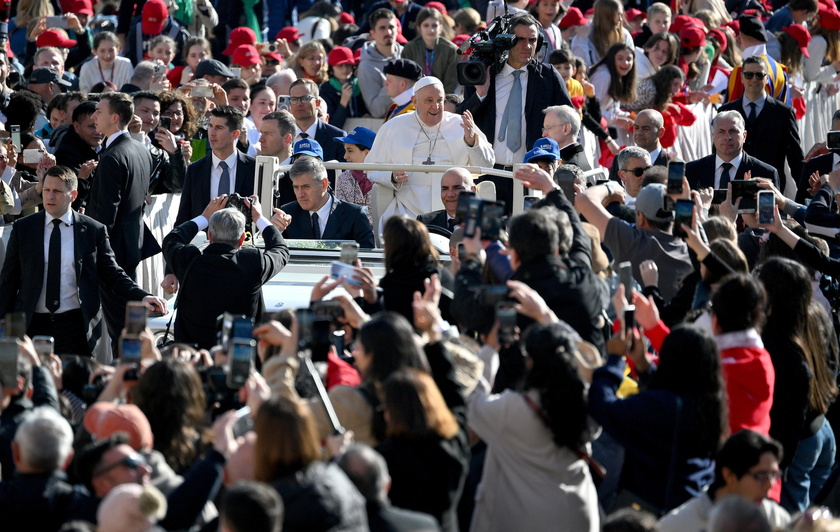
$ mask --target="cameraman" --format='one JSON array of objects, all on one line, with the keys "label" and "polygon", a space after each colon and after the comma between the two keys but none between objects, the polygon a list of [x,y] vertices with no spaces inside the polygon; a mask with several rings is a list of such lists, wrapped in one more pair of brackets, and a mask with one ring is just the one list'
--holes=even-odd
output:
[{"label": "cameraman", "polygon": [[[457,109],[458,114],[468,109],[473,115],[476,123],[488,139],[492,139],[496,160],[495,168],[512,172],[512,165],[523,160],[525,154],[543,134],[543,110],[551,106],[562,105],[572,105],[564,83],[555,69],[536,60],[535,56],[543,43],[538,22],[528,13],[515,14],[510,20],[508,32],[516,35],[515,43],[509,52],[508,58],[500,72],[496,73],[487,67],[487,81],[481,86],[465,86],[464,101]],[[513,193],[513,183],[510,179],[486,176],[480,180],[491,180],[496,184],[497,198],[505,201],[507,214],[511,212]]]},{"label": "cameraman", "polygon": [[[175,325],[175,341],[193,343],[204,349],[212,348],[216,342],[216,317],[225,312],[249,316],[259,322],[264,309],[261,287],[284,267],[289,258],[288,248],[279,231],[265,218],[260,215],[261,208],[255,195],[245,202],[250,208],[251,218],[264,237],[264,250],[253,247],[241,248],[245,238],[245,216],[237,210],[226,208],[229,197],[219,197],[212,199],[201,215],[177,227],[164,239],[163,249],[166,260],[181,283],[189,279],[181,288]],[[206,228],[210,244],[202,251],[189,243],[197,232]]]}]

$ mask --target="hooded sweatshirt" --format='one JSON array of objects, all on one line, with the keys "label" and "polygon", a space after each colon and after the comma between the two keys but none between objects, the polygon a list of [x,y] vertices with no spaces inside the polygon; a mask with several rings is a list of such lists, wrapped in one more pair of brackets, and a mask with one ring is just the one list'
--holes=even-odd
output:
[{"label": "hooded sweatshirt", "polygon": [[390,60],[400,58],[403,46],[395,42],[395,54],[390,57],[385,57],[376,49],[374,40],[363,44],[357,74],[362,95],[369,112],[373,118],[383,118],[392,101],[384,87],[385,76],[384,67]]}]

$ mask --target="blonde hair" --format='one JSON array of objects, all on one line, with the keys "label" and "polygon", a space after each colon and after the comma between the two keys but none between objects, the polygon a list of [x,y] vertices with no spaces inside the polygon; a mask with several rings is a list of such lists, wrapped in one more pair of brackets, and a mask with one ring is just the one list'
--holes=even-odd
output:
[{"label": "blonde hair", "polygon": [[[593,27],[591,39],[600,57],[605,57],[611,46],[624,41],[623,29],[624,9],[622,3],[617,0],[596,0],[594,4],[593,23]],[[615,17],[619,17],[618,24],[616,24]]]},{"label": "blonde hair", "polygon": [[323,55],[323,59],[320,71],[316,75],[316,79],[312,80],[319,85],[329,80],[327,54],[322,44],[318,41],[310,41],[300,47],[297,53],[288,63],[299,79],[304,78],[309,80],[309,77],[300,65],[300,60],[315,53],[319,53]]},{"label": "blonde hair", "polygon": [[655,2],[648,7],[647,12],[647,17],[650,18],[657,14],[666,14],[669,18],[673,16],[670,8],[668,5],[661,2]]}]

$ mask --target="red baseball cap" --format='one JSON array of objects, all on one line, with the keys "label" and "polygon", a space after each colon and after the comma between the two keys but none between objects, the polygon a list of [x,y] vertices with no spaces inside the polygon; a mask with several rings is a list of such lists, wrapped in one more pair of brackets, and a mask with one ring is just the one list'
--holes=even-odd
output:
[{"label": "red baseball cap", "polygon": [[336,46],[328,53],[328,64],[331,66],[335,66],[347,64],[355,65],[356,61],[353,56],[353,52],[350,48],[342,46]]},{"label": "red baseball cap", "polygon": [[358,48],[354,50],[353,55],[355,62],[358,64],[360,60],[361,50],[361,48]]},{"label": "red baseball cap", "polygon": [[721,54],[727,49],[728,45],[728,41],[725,34],[722,30],[718,29],[711,29],[707,37],[712,35],[719,44],[719,48]]},{"label": "red baseball cap", "polygon": [[235,49],[231,55],[231,63],[243,67],[254,66],[252,65],[261,64],[261,60],[260,55],[255,46],[251,44],[242,44]]},{"label": "red baseball cap", "polygon": [[352,14],[342,11],[338,19],[339,24],[355,24],[355,19]]},{"label": "red baseball cap", "polygon": [[448,11],[443,3],[435,0],[427,2],[424,7],[436,9],[444,15],[448,15]]},{"label": "red baseball cap", "polygon": [[625,16],[626,20],[631,21],[639,17],[645,16],[645,13],[639,10],[634,8],[630,8],[625,11]]},{"label": "red baseball cap", "polygon": [[163,0],[148,0],[142,10],[142,18],[141,29],[143,34],[148,35],[159,35],[162,31],[166,23],[169,16],[168,8]]},{"label": "red baseball cap", "polygon": [[819,16],[819,24],[825,29],[832,31],[836,31],[840,30],[840,11],[829,8],[823,8],[823,5],[820,5]]},{"label": "red baseball cap", "polygon": [[93,16],[94,12],[92,8],[92,4],[91,0],[68,0],[64,9],[64,13],[83,14]]},{"label": "red baseball cap", "polygon": [[395,38],[396,42],[401,44],[405,44],[409,41],[403,36],[402,31],[402,26],[399,18],[398,16],[395,20],[397,28],[397,34]]},{"label": "red baseball cap", "polygon": [[693,26],[686,26],[679,33],[680,47],[690,49],[702,47],[706,46],[705,33],[703,29]]},{"label": "red baseball cap", "polygon": [[809,58],[808,46],[809,46],[812,37],[808,29],[801,25],[795,24],[791,24],[788,26],[783,28],[783,31],[787,33],[796,40],[803,55],[807,58]]},{"label": "red baseball cap", "polygon": [[703,28],[705,27],[702,21],[694,17],[686,15],[677,15],[674,19],[668,31],[671,33],[679,34],[683,28],[691,26]]},{"label": "red baseball cap", "polygon": [[231,31],[228,40],[228,45],[222,53],[224,55],[232,55],[234,51],[241,45],[253,45],[258,41],[255,32],[251,29],[247,27],[237,27]]},{"label": "red baseball cap", "polygon": [[470,35],[464,34],[460,34],[453,37],[452,41],[456,46],[460,47],[464,42],[470,38]]},{"label": "red baseball cap", "polygon": [[586,18],[592,18],[594,15],[594,7],[586,10],[586,11],[584,14]]},{"label": "red baseball cap", "polygon": [[291,43],[297,41],[302,35],[296,27],[284,27],[276,34],[276,39],[284,39]]},{"label": "red baseball cap", "polygon": [[70,48],[76,45],[78,41],[68,38],[62,31],[55,29],[45,31],[36,39],[36,46],[39,48],[49,46],[59,48]]},{"label": "red baseball cap", "polygon": [[569,10],[559,23],[559,27],[564,29],[579,26],[583,26],[588,24],[588,19],[583,14],[579,8],[575,7],[570,7]]}]

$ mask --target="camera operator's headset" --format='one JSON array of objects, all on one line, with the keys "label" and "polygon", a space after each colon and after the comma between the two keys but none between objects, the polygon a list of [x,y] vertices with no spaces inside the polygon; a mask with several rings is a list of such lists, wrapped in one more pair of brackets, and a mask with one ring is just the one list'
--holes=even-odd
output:
[{"label": "camera operator's headset", "polygon": [[[528,12],[514,14],[510,19],[508,23],[512,25],[513,22],[523,19],[530,25],[533,25],[537,28],[538,32],[537,42],[535,47],[533,59],[543,62],[538,56],[539,52],[542,51],[545,45],[546,41],[542,27],[535,17]],[[516,37],[515,45],[518,41],[520,37]]]}]

